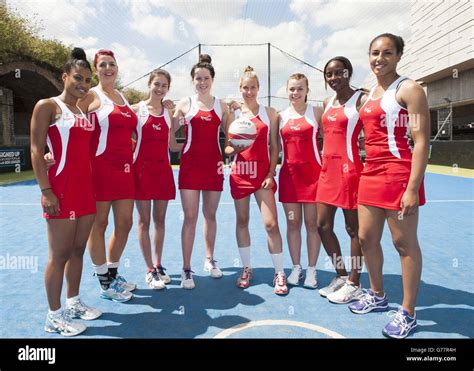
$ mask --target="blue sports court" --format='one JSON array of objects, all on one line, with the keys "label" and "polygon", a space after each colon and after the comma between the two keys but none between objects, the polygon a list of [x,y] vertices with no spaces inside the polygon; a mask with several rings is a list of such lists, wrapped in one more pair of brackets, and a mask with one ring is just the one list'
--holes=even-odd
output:
[{"label": "blue sports court", "polygon": [[[100,308],[104,313],[100,319],[87,323],[88,329],[79,337],[86,338],[373,338],[383,338],[381,330],[388,321],[387,313],[352,314],[345,305],[331,304],[314,290],[292,286],[288,295],[282,298],[274,294],[271,285],[274,273],[257,205],[251,203],[250,224],[254,278],[249,289],[241,290],[234,285],[240,271],[240,263],[235,236],[235,211],[229,188],[227,175],[217,215],[218,226],[215,256],[225,276],[218,280],[210,278],[203,270],[204,248],[200,215],[193,254],[196,288],[192,291],[179,288],[182,258],[180,239],[182,216],[179,195],[168,207],[163,263],[173,280],[166,290],[152,291],[144,282],[146,268],[138,246],[135,210],[133,228],[122,259],[121,273],[129,280],[138,284],[134,299],[121,304],[99,299],[99,285],[93,273],[89,256],[85,253],[81,295],[86,304]],[[412,338],[474,338],[474,283],[472,277],[474,236],[474,179],[458,176],[453,168],[450,175],[427,173],[425,179],[427,204],[421,208],[418,234],[423,254],[423,269],[417,308],[418,328]],[[47,308],[43,279],[48,247],[45,222],[41,214],[39,187],[32,181],[0,187],[0,290],[2,294],[2,305],[0,309],[0,338],[63,338],[57,334],[47,334],[43,329]],[[384,252],[384,281],[391,309],[398,309],[402,296],[399,256],[390,241],[390,234],[386,229],[382,241]],[[327,285],[335,274],[322,246],[317,266],[319,287]],[[335,229],[344,255],[349,254],[349,240],[344,229],[342,213],[338,210]],[[285,265],[289,274],[291,263],[285,238],[286,229],[282,206],[278,203],[280,228],[284,239]],[[370,286],[365,269],[361,281],[364,288]],[[303,244],[301,265],[306,266],[306,248]],[[113,229],[109,223],[107,239]]]}]

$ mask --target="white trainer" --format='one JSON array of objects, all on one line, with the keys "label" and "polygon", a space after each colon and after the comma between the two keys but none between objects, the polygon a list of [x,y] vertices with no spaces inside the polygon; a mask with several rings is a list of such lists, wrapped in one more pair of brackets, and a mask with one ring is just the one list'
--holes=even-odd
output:
[{"label": "white trainer", "polygon": [[167,284],[171,282],[171,278],[170,277],[166,272],[166,268],[165,268],[161,265],[157,266],[156,267],[156,268],[161,279],[165,284]]},{"label": "white trainer", "polygon": [[123,289],[130,292],[136,289],[137,287],[138,286],[134,283],[128,282],[122,275],[118,274],[117,274],[116,278]]},{"label": "white trainer", "polygon": [[91,307],[82,302],[80,298],[72,304],[66,305],[65,314],[71,318],[79,318],[83,320],[94,320],[100,317],[102,313],[99,309]]},{"label": "white trainer", "polygon": [[166,288],[166,286],[164,282],[161,278],[158,272],[157,271],[149,272],[151,271],[147,272],[145,277],[145,281],[151,289],[158,290],[160,290]]},{"label": "white trainer", "polygon": [[303,276],[302,268],[301,265],[293,265],[292,271],[290,275],[288,276],[287,280],[287,284],[290,285],[295,286],[299,285],[300,280],[302,280]]},{"label": "white trainer", "polygon": [[327,295],[327,299],[332,303],[339,304],[345,304],[359,299],[363,295],[363,291],[360,285],[358,286],[351,283],[346,282],[340,289],[331,293]]},{"label": "white trainer", "polygon": [[217,265],[217,261],[211,258],[206,258],[206,260],[204,264],[204,271],[209,272],[211,277],[214,278],[221,278],[223,275],[222,271],[220,269]]},{"label": "white trainer", "polygon": [[125,290],[118,280],[119,279],[114,279],[110,284],[108,289],[105,290],[101,288],[101,293],[100,298],[111,300],[117,302],[125,302],[130,300],[133,296],[134,295],[130,292]]},{"label": "white trainer", "polygon": [[345,284],[348,277],[346,276],[336,276],[331,282],[329,285],[319,290],[319,294],[323,297],[326,297],[333,292],[338,290],[339,289]]},{"label": "white trainer", "polygon": [[306,277],[303,286],[307,288],[313,289],[317,288],[317,274],[316,267],[314,267],[308,266],[307,270],[306,271]]},{"label": "white trainer", "polygon": [[70,337],[78,335],[85,331],[88,327],[82,323],[81,323],[70,318],[66,313],[63,312],[59,314],[54,316],[48,313],[45,324],[44,328],[46,332],[53,333],[58,333],[63,336]]},{"label": "white trainer", "polygon": [[193,289],[195,288],[195,284],[192,275],[194,273],[192,270],[188,269],[184,270],[183,268],[181,275],[181,287],[185,289]]}]

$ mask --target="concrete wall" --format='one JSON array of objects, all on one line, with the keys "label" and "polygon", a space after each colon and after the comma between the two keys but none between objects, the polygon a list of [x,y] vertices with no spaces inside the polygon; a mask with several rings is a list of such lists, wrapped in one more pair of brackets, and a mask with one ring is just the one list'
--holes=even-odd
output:
[{"label": "concrete wall", "polygon": [[446,74],[452,74],[447,70],[452,67],[474,58],[473,35],[474,29],[473,4],[472,0],[461,0],[459,1],[414,1],[411,5],[410,21],[411,37],[407,40],[404,56],[399,65],[399,70],[404,74],[416,80],[422,79],[426,80],[430,75],[437,74],[444,69]]},{"label": "concrete wall", "polygon": [[472,150],[474,147],[474,140],[461,140],[459,141],[442,141],[432,142],[431,155],[429,162],[431,164],[453,166],[464,168],[474,169],[474,151]]},{"label": "concrete wall", "polygon": [[427,83],[427,93],[429,105],[431,107],[435,106],[446,105],[444,98],[448,98],[453,102],[464,102],[472,100],[474,103],[474,69],[463,71],[464,72],[459,72],[458,77],[454,77],[450,76],[442,79]]}]

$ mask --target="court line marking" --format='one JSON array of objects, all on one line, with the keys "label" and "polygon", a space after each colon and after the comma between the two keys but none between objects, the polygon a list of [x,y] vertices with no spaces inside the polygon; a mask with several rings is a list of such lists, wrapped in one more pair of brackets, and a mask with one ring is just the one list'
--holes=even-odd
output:
[{"label": "court line marking", "polygon": [[269,326],[287,326],[298,327],[324,334],[332,338],[345,338],[344,336],[336,332],[320,326],[308,323],[298,321],[286,320],[260,320],[256,321],[252,321],[242,324],[240,324],[224,330],[213,337],[222,339],[244,330],[256,327]]},{"label": "court line marking", "polygon": [[[427,200],[426,203],[443,203],[468,202],[474,202],[474,199],[465,199],[463,200]],[[40,206],[42,205],[38,202],[39,203],[0,203],[0,206]],[[170,206],[181,206],[181,203],[177,202],[171,202],[167,204]],[[219,202],[219,205],[234,205],[234,202]],[[258,204],[254,201],[251,201],[250,204]],[[202,202],[200,202],[200,205],[202,205]]]}]

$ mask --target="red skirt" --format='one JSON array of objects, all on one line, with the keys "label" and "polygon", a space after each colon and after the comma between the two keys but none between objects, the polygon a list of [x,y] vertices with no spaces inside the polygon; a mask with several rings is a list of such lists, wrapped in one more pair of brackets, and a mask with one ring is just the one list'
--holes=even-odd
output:
[{"label": "red skirt", "polygon": [[331,156],[327,156],[323,158],[323,164],[318,183],[318,187],[316,201],[319,203],[327,204],[349,210],[357,209],[358,190],[361,170],[356,168],[356,166],[348,166],[347,162],[343,161],[341,157]]},{"label": "red skirt", "polygon": [[118,158],[112,161],[99,156],[94,158],[92,161],[92,166],[93,182],[96,199],[96,201],[111,201],[125,199],[135,199],[135,193],[133,167],[133,160],[124,161]]},{"label": "red skirt", "polygon": [[[358,204],[363,205],[372,206],[392,210],[401,210],[400,205],[401,199],[406,189],[410,177],[411,167],[411,162],[405,163],[388,163],[376,164],[366,163],[365,167],[360,178],[358,194]],[[419,206],[426,204],[423,180],[419,189]]]},{"label": "red skirt", "polygon": [[[96,213],[96,201],[94,197],[94,193],[91,179],[89,174],[89,177],[80,178],[75,176],[73,180],[71,176],[54,178],[50,176],[50,182],[52,190],[59,201],[60,211],[59,215],[53,216],[43,212],[43,217],[47,219],[76,219],[83,216]],[[44,206],[44,195],[41,198],[41,205]]]},{"label": "red skirt", "polygon": [[315,203],[318,185],[318,181],[321,168],[317,164],[307,162],[309,163],[291,164],[284,164],[281,168],[279,174],[279,201],[285,203]]},{"label": "red skirt", "polygon": [[135,189],[135,200],[170,200],[175,199],[176,194],[176,190],[174,181],[172,168],[168,161],[140,161],[134,165]]}]

